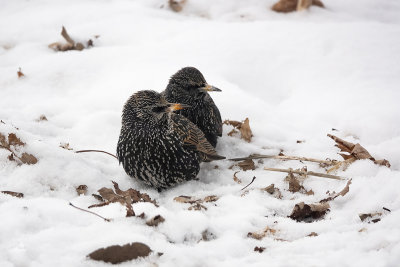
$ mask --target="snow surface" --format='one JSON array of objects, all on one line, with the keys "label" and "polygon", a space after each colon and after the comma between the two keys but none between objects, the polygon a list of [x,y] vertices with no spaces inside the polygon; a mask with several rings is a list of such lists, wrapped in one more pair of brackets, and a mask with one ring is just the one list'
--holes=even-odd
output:
[{"label": "snow surface", "polygon": [[[101,247],[138,241],[146,243],[156,252],[164,252],[162,257],[155,256],[134,262],[141,266],[400,266],[400,4],[399,0],[324,0],[327,9],[315,7],[300,13],[278,14],[270,10],[274,0],[189,0],[185,10],[178,14],[168,10],[166,0],[58,0],[1,0],[0,5],[0,118],[7,124],[0,124],[0,133],[16,132],[27,144],[25,150],[39,157],[39,164],[18,166],[7,160],[8,152],[0,149],[0,190],[23,192],[25,197],[20,199],[0,193],[0,266],[109,266],[104,263],[88,260],[85,255]],[[99,149],[115,152],[119,134],[122,105],[133,92],[145,89],[163,90],[172,74],[183,66],[194,66],[201,70],[209,83],[224,90],[212,95],[224,119],[242,120],[249,117],[254,136],[251,143],[226,135],[232,128],[227,125],[216,149],[226,157],[246,156],[251,153],[276,154],[282,149],[289,155],[340,159],[333,141],[326,137],[333,127],[340,130],[335,134],[349,141],[361,143],[374,157],[388,159],[393,166],[389,169],[365,160],[356,162],[339,175],[353,178],[349,193],[331,202],[331,210],[323,220],[311,223],[299,223],[287,218],[295,204],[302,201],[312,203],[326,197],[327,190],[339,192],[347,182],[311,177],[303,185],[316,193],[312,196],[288,192],[283,173],[262,171],[262,167],[297,168],[307,164],[309,170],[324,171],[315,164],[290,161],[264,160],[257,170],[237,173],[243,184],[234,183],[229,161],[204,163],[198,179],[160,193],[146,187],[128,177],[114,159],[106,155],[93,153],[75,154],[59,147],[60,143],[69,143],[73,149]],[[160,214],[167,220],[156,228],[147,226],[141,218],[126,218],[124,206],[115,204],[92,210],[114,221],[106,222],[95,216],[72,208],[69,202],[84,208],[98,202],[90,195],[102,187],[112,187],[111,180],[117,181],[122,189],[135,188],[152,195],[161,206],[157,208],[149,203],[134,204],[136,215],[145,212],[149,217]],[[64,24],[73,38],[84,41],[98,34],[94,47],[83,51],[55,52],[46,47],[50,42],[63,41],[59,31]],[[201,197],[216,195],[220,197],[216,203],[207,203],[207,211],[188,211],[189,205],[172,201],[178,195]],[[358,214],[381,211],[383,206],[390,209],[376,225],[360,221]],[[267,225],[278,232],[259,241],[247,237],[247,232],[262,231]],[[273,183],[280,188],[283,195],[282,201],[259,189]],[[87,196],[78,196],[74,188],[81,184],[89,186]],[[215,236],[211,241],[199,241],[205,229]],[[246,196],[240,189],[257,176]],[[253,252],[255,246],[266,247],[263,253]],[[22,79],[17,79],[18,66],[26,76]],[[49,121],[35,121],[43,113]],[[318,233],[317,237],[305,237],[312,232]],[[132,266],[131,261],[120,266]]]}]

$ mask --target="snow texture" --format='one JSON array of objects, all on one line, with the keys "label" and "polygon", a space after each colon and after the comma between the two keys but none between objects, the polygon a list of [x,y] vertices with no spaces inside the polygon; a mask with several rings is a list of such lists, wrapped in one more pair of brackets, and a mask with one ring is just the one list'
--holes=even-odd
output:
[{"label": "snow texture", "polygon": [[[396,0],[324,0],[325,10],[314,6],[303,12],[280,14],[270,10],[274,0],[189,0],[181,13],[171,12],[166,0],[57,0],[1,0],[0,5],[0,120],[0,133],[15,132],[26,144],[25,151],[38,156],[38,164],[18,166],[6,159],[10,152],[0,148],[0,189],[25,193],[22,199],[0,193],[0,266],[109,266],[105,263],[90,261],[85,255],[101,247],[132,242],[143,242],[156,252],[164,252],[160,258],[156,255],[134,262],[139,266],[399,266],[400,262],[400,20],[400,2]],[[339,175],[353,178],[349,193],[332,201],[330,211],[324,219],[311,223],[299,223],[287,217],[297,202],[314,203],[325,197],[328,190],[339,192],[347,182],[315,177],[306,180],[303,186],[314,191],[316,195],[292,194],[283,179],[285,174],[261,170],[265,166],[279,168],[297,168],[307,165],[309,170],[324,172],[316,163],[264,160],[256,170],[237,173],[243,183],[239,185],[232,179],[235,169],[228,169],[232,162],[224,161],[203,164],[197,181],[192,181],[160,193],[131,179],[111,156],[92,153],[77,154],[59,147],[60,143],[69,143],[73,149],[101,149],[115,153],[120,128],[123,103],[135,92],[143,89],[164,90],[171,75],[184,66],[196,66],[209,82],[224,91],[212,95],[224,119],[242,120],[249,117],[254,137],[251,143],[226,135],[233,127],[226,126],[217,146],[219,154],[229,157],[246,156],[251,153],[278,154],[281,148],[288,155],[340,159],[333,141],[326,136],[334,128],[340,131],[331,133],[352,142],[362,144],[376,159],[387,158],[393,166],[389,169],[367,160],[357,161]],[[132,187],[147,193],[160,204],[158,208],[149,203],[133,204],[136,215],[145,212],[149,218],[160,213],[166,221],[156,227],[148,227],[141,218],[125,217],[125,208],[117,203],[92,210],[114,221],[108,222],[69,206],[69,202],[84,208],[98,202],[90,195],[102,187],[112,187],[111,180],[117,181],[122,190]],[[92,48],[81,51],[55,52],[46,47],[50,43],[63,40],[59,33],[63,24],[74,39],[84,41],[97,35]],[[220,199],[214,203],[206,203],[207,210],[188,211],[189,204],[176,203],[173,198],[180,195],[203,197],[216,194]],[[390,208],[378,223],[361,222],[357,214],[382,211],[382,207]],[[257,240],[246,237],[248,232],[260,231],[267,226],[277,230],[276,235]],[[283,199],[277,199],[260,189],[273,183],[282,190]],[[77,196],[75,189],[80,184],[88,185],[88,195]],[[199,241],[205,229],[214,238],[209,241]],[[246,195],[240,189],[257,176]],[[263,253],[253,252],[255,246],[267,248]],[[25,77],[18,79],[16,72],[20,66]],[[43,113],[49,121],[36,121]],[[312,231],[319,235],[307,238]],[[120,266],[133,266],[130,261]]]}]

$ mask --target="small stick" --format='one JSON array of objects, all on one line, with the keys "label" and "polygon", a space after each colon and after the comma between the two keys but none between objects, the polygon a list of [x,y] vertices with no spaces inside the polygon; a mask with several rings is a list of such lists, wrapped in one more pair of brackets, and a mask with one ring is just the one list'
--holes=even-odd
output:
[{"label": "small stick", "polygon": [[310,171],[301,171],[289,169],[268,168],[266,166],[264,169],[265,170],[270,171],[283,172],[290,173],[294,173],[304,175],[316,176],[319,177],[328,178],[340,180],[347,179],[347,178],[334,175],[319,173],[314,172]]},{"label": "small stick", "polygon": [[86,210],[73,205],[71,202],[68,204],[75,208],[79,210],[93,214],[103,219],[108,222],[112,221],[112,219],[105,218],[98,214],[91,211]]},{"label": "small stick", "polygon": [[107,154],[117,159],[118,159],[116,156],[108,152],[100,150],[81,150],[79,151],[74,152],[77,153],[92,152],[98,152]]},{"label": "small stick", "polygon": [[75,45],[75,44],[74,40],[70,37],[66,30],[64,26],[63,25],[61,34],[67,42],[73,46]]},{"label": "small stick", "polygon": [[240,190],[242,191],[252,184],[256,178],[256,177],[255,175],[252,179],[252,181],[247,185]]},{"label": "small stick", "polygon": [[304,157],[290,156],[269,155],[257,155],[247,157],[237,158],[232,158],[228,160],[235,161],[240,161],[248,159],[259,159],[268,158],[284,160],[294,160],[305,161],[321,163],[327,164],[331,165],[336,164],[337,161],[335,160],[322,160],[311,158]]}]

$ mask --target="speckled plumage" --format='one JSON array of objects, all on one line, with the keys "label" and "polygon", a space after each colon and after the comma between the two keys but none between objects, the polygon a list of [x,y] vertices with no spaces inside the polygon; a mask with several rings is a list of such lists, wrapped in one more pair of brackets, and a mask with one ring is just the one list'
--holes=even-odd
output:
[{"label": "speckled plumage", "polygon": [[169,104],[162,95],[154,91],[140,91],[130,97],[124,106],[122,117],[122,126],[120,136],[117,147],[117,154],[119,161],[123,166],[127,174],[132,177],[140,180],[152,187],[159,189],[164,189],[182,182],[194,179],[197,175],[199,171],[199,165],[201,161],[208,161],[225,158],[218,155],[214,149],[208,142],[197,126],[182,116],[168,111]]},{"label": "speckled plumage", "polygon": [[[191,106],[190,108],[184,109],[177,112],[179,114],[183,115],[199,127],[203,132],[210,143],[214,148],[216,145],[218,136],[222,136],[222,122],[219,110],[210,96],[204,88],[208,86],[208,85],[204,77],[200,71],[193,67],[185,67],[172,76],[166,89],[163,93],[168,101],[186,104]],[[212,87],[217,90],[219,89]]]}]

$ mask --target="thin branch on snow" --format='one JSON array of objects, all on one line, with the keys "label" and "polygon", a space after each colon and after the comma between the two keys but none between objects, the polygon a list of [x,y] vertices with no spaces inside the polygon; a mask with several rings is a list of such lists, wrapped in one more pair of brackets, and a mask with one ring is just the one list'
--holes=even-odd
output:
[{"label": "thin branch on snow", "polygon": [[75,208],[79,210],[93,214],[103,219],[108,222],[110,222],[113,220],[111,219],[105,218],[98,214],[91,211],[86,210],[78,207],[74,205],[71,202],[68,204]]},{"label": "thin branch on snow", "polygon": [[281,172],[292,173],[309,176],[315,176],[319,177],[335,179],[340,180],[342,180],[349,179],[344,177],[334,175],[319,173],[314,172],[310,171],[303,171],[299,170],[287,169],[271,168],[265,167],[264,170],[271,171]]},{"label": "thin branch on snow", "polygon": [[248,157],[236,158],[232,158],[228,160],[235,161],[240,161],[250,159],[258,159],[269,158],[283,160],[292,160],[307,161],[312,162],[321,163],[329,165],[334,165],[338,162],[335,160],[322,160],[311,158],[304,157],[290,156],[269,155],[262,155],[256,154]]},{"label": "thin branch on snow", "polygon": [[252,181],[247,185],[240,190],[242,191],[252,184],[256,178],[256,177],[255,175],[252,179]]},{"label": "thin branch on snow", "polygon": [[74,152],[77,153],[92,152],[98,152],[107,154],[117,159],[119,159],[113,154],[105,151],[99,150],[81,150],[79,151]]}]

